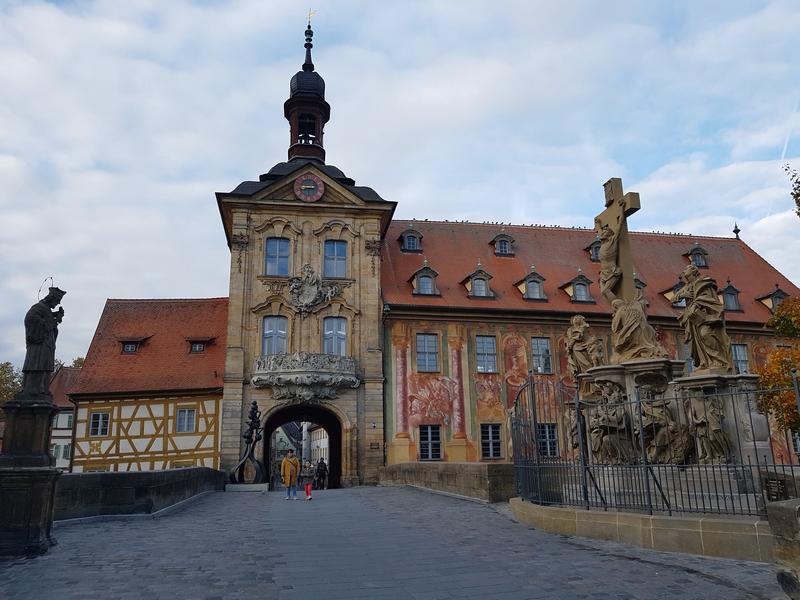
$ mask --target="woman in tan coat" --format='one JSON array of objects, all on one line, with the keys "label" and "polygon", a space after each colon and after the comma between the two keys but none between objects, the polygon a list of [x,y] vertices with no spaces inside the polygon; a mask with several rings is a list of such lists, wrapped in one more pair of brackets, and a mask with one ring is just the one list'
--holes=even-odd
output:
[{"label": "woman in tan coat", "polygon": [[297,488],[298,476],[300,472],[300,462],[294,455],[293,449],[289,449],[281,463],[281,475],[283,483],[287,491],[286,500],[292,499],[297,500]]}]

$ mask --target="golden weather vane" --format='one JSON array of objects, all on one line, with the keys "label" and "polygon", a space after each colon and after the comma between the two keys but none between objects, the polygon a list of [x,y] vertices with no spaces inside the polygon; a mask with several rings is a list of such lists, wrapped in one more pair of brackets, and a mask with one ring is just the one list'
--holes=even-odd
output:
[{"label": "golden weather vane", "polygon": [[308,25],[311,26],[311,21],[313,16],[318,12],[312,9],[309,9],[308,14]]}]

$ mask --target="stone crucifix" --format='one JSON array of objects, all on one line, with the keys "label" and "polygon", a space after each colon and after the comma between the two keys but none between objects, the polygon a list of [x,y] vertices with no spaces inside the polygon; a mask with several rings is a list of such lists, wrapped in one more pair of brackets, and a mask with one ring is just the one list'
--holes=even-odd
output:
[{"label": "stone crucifix", "polygon": [[612,178],[604,184],[606,209],[595,218],[595,226],[600,242],[599,256],[601,265],[600,276],[600,290],[612,306],[612,343],[613,351],[612,362],[618,364],[628,360],[656,358],[664,358],[667,354],[657,341],[654,329],[648,323],[644,308],[645,302],[635,284],[634,266],[626,218],[640,209],[639,193],[631,192],[623,194],[622,179]]}]

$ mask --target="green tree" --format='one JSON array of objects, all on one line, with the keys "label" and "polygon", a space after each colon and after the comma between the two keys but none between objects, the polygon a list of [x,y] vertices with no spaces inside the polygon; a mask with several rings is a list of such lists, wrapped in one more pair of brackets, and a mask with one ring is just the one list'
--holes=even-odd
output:
[{"label": "green tree", "polygon": [[12,399],[14,395],[20,391],[22,386],[22,372],[14,366],[11,362],[4,362],[0,364],[0,404]]},{"label": "green tree", "polygon": [[81,368],[84,364],[85,360],[85,357],[79,356],[80,357],[75,357],[72,362],[71,367],[77,368]]},{"label": "green tree", "polygon": [[800,417],[792,384],[791,371],[794,368],[800,369],[800,298],[791,298],[783,300],[768,323],[780,335],[788,338],[788,344],[774,349],[770,352],[764,365],[756,370],[761,388],[769,391],[763,395],[759,403],[760,410],[772,413],[778,426],[782,430],[800,431]]}]

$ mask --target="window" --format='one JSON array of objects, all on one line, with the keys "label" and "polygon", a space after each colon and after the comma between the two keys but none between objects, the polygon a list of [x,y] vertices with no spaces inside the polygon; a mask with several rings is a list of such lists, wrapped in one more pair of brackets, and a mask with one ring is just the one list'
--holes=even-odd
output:
[{"label": "window", "polygon": [[424,295],[434,295],[433,277],[426,275],[423,276],[419,276],[417,280],[417,293]]},{"label": "window", "polygon": [[537,447],[540,456],[547,457],[559,457],[558,451],[557,430],[555,423],[537,423]]},{"label": "window", "polygon": [[550,344],[550,339],[543,337],[534,337],[532,340],[532,355],[535,372],[545,374],[552,374],[552,366]]},{"label": "window", "polygon": [[110,413],[106,412],[99,412],[95,413],[92,413],[90,417],[90,423],[89,436],[107,436],[109,432]]},{"label": "window", "polygon": [[305,112],[298,117],[298,133],[302,136],[314,136],[316,131],[316,120],[314,116]]},{"label": "window", "polygon": [[542,281],[535,279],[530,279],[526,281],[526,287],[525,298],[530,299],[545,299]]},{"label": "window", "polygon": [[496,254],[511,254],[511,246],[509,241],[505,239],[501,239],[497,241],[496,250]]},{"label": "window", "polygon": [[500,424],[481,424],[481,457],[485,459],[494,459],[502,457],[501,451]]},{"label": "window", "polygon": [[748,373],[749,371],[747,344],[732,344],[732,356],[736,374],[744,373]]},{"label": "window", "polygon": [[204,352],[205,348],[205,343],[201,342],[192,342],[190,345],[190,352],[193,353],[200,353]]},{"label": "window", "polygon": [[708,266],[708,263],[705,254],[699,251],[696,251],[691,254],[691,261],[696,267],[700,268],[704,268]]},{"label": "window", "polygon": [[66,444],[62,446],[62,458],[65,459],[70,459],[71,453],[71,446],[70,444]]},{"label": "window", "polygon": [[724,309],[727,310],[737,311],[741,309],[738,299],[738,292],[731,290],[723,292],[723,299]]},{"label": "window", "polygon": [[287,330],[288,318],[281,316],[269,316],[263,318],[262,355],[281,354],[286,352],[287,340]]},{"label": "window", "polygon": [[496,340],[495,336],[482,336],[480,335],[476,337],[477,372],[482,373],[492,373],[497,372],[496,357]]},{"label": "window", "polygon": [[347,271],[347,241],[327,240],[324,244],[324,277],[337,278],[342,278],[346,277]]},{"label": "window", "polygon": [[420,460],[441,460],[441,437],[439,425],[420,425]]},{"label": "window", "polygon": [[590,254],[590,260],[593,262],[600,262],[599,252],[601,244],[599,240],[597,240],[591,244],[589,248]]},{"label": "window", "polygon": [[178,408],[176,416],[176,420],[175,433],[193,433],[196,429],[196,410],[193,408]]},{"label": "window", "polygon": [[487,281],[482,278],[476,278],[472,280],[472,284],[471,295],[479,297],[484,297],[488,296],[488,288]]},{"label": "window", "polygon": [[419,249],[419,239],[417,236],[408,234],[404,238],[404,245],[403,250],[410,250],[414,251]]},{"label": "window", "polygon": [[436,372],[439,370],[438,361],[438,334],[430,334],[418,333],[416,336],[416,359],[418,372]]},{"label": "window", "polygon": [[347,354],[347,322],[346,318],[340,317],[328,317],[323,320],[323,353],[344,356]]},{"label": "window", "polygon": [[138,342],[122,342],[122,354],[135,354],[138,349]]},{"label": "window", "polygon": [[71,429],[73,425],[73,417],[74,419],[73,413],[68,413],[66,416],[66,423],[65,428]]},{"label": "window", "polygon": [[584,283],[575,283],[573,286],[573,301],[591,301],[588,290],[588,285]]},{"label": "window", "polygon": [[288,276],[289,272],[289,249],[290,243],[288,239],[284,238],[268,238],[266,241],[265,258],[265,274],[269,276]]}]

